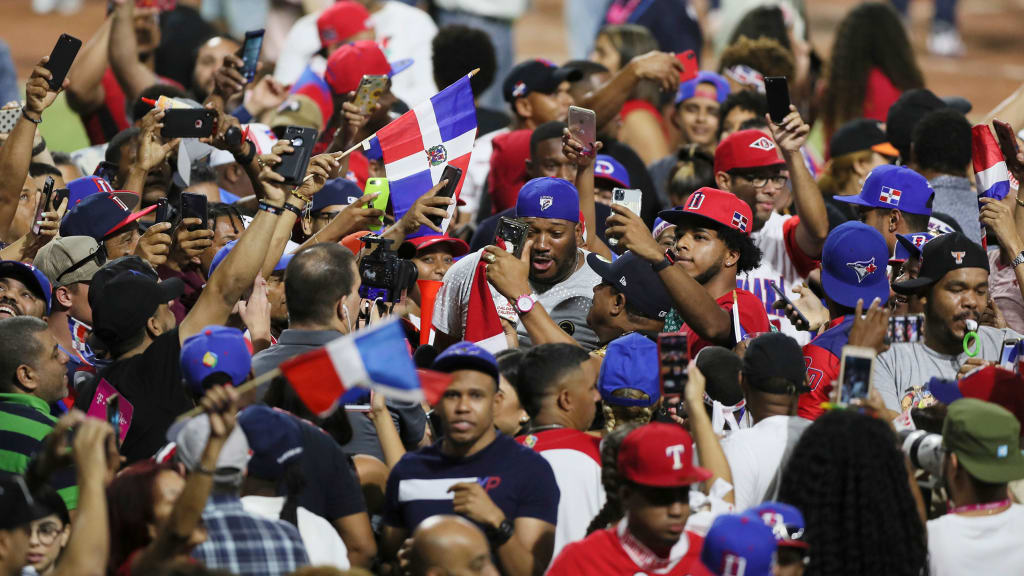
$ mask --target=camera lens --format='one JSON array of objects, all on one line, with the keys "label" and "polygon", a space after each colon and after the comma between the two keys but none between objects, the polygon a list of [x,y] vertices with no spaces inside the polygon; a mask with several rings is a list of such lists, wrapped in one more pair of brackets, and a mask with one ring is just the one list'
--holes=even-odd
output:
[{"label": "camera lens", "polygon": [[295,138],[291,140],[291,145],[294,147],[302,146],[303,144],[303,139],[301,138]]}]

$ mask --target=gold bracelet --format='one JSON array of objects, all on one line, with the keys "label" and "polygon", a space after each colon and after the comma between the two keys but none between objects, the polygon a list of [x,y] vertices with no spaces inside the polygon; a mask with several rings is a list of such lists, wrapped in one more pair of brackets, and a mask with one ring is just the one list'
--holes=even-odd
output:
[{"label": "gold bracelet", "polygon": [[1015,198],[1015,200],[1018,206],[1024,207],[1024,201],[1022,201],[1019,197],[1019,193]]},{"label": "gold bracelet", "polygon": [[302,195],[297,192],[297,190],[292,190],[290,193],[292,196],[307,203],[307,204],[311,202],[311,198]]}]

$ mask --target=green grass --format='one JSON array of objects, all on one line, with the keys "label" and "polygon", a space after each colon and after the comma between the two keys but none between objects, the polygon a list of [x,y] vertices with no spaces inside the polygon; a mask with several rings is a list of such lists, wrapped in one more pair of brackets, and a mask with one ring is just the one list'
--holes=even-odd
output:
[{"label": "green grass", "polygon": [[47,147],[51,150],[70,152],[90,145],[89,141],[79,116],[69,108],[65,95],[61,94],[43,114],[43,121],[40,126],[40,130],[47,143]]}]

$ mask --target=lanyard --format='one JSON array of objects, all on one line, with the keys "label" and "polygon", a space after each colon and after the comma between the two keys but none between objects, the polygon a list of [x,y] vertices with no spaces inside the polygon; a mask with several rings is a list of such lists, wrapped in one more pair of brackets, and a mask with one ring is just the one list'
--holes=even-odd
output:
[{"label": "lanyard", "polygon": [[989,511],[1011,506],[1011,500],[1006,499],[1001,501],[952,507],[948,511],[949,514],[959,514],[978,511]]}]

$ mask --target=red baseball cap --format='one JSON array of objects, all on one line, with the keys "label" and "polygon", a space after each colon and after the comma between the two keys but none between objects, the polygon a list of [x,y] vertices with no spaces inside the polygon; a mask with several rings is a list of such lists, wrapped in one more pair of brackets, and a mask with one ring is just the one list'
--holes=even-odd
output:
[{"label": "red baseball cap", "polygon": [[760,130],[754,129],[735,131],[721,142],[715,150],[714,167],[715,172],[727,172],[739,169],[749,169],[781,165],[785,164],[779,153],[777,146],[770,135]]},{"label": "red baseball cap", "polygon": [[364,75],[385,75],[392,76],[407,68],[412,64],[412,60],[397,61],[394,65],[390,64],[381,49],[373,40],[363,40],[339,46],[330,56],[328,60],[324,78],[331,90],[335,94],[346,94],[357,89],[361,80]]},{"label": "red baseball cap", "polygon": [[407,238],[402,245],[410,245],[417,251],[425,249],[440,244],[448,245],[453,257],[457,258],[469,254],[470,248],[467,243],[460,239],[442,235],[426,235],[412,238]]},{"label": "red baseball cap", "polygon": [[693,442],[688,432],[677,424],[654,422],[643,426],[629,433],[622,442],[618,456],[618,470],[627,480],[640,485],[654,487],[680,487],[706,480],[712,476],[711,471],[693,465]]},{"label": "red baseball cap", "polygon": [[661,219],[672,224],[678,225],[687,218],[698,217],[706,219],[749,235],[751,231],[752,213],[748,204],[732,193],[708,187],[702,187],[691,194],[683,206],[669,210],[661,211],[658,215]]},{"label": "red baseball cap", "polygon": [[361,32],[371,29],[367,22],[370,16],[366,8],[361,4],[353,0],[339,0],[324,10],[317,19],[317,26],[322,46],[326,48],[332,44],[346,41],[353,36]]}]

